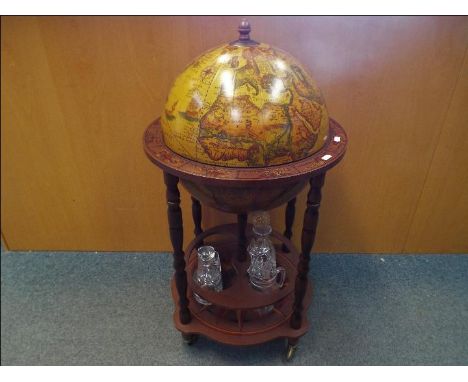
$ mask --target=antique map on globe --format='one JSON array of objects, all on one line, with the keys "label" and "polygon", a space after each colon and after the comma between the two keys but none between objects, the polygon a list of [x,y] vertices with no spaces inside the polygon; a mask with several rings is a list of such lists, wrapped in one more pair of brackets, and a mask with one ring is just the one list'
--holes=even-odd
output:
[{"label": "antique map on globe", "polygon": [[311,155],[323,146],[328,132],[328,114],[321,94],[313,80],[291,56],[266,44],[252,45],[223,45],[204,54],[187,67],[177,79],[168,97],[163,115],[161,119],[164,141],[171,150],[187,158],[203,163],[234,167],[250,167],[267,166],[292,162]]}]

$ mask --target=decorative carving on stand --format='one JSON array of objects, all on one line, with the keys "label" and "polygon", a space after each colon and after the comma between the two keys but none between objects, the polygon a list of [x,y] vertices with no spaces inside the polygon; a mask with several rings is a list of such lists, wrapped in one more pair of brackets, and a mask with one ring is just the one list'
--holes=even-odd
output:
[{"label": "decorative carving on stand", "polygon": [[182,212],[180,206],[180,194],[178,188],[179,178],[164,171],[164,181],[166,185],[166,196],[168,208],[168,218],[171,242],[173,247],[173,264],[175,271],[175,281],[179,299],[179,316],[181,323],[186,324],[190,323],[191,319],[191,315],[188,307],[189,301],[187,297],[187,275],[185,269],[186,264],[184,257],[185,256],[182,248],[183,244],[183,229]]},{"label": "decorative carving on stand", "polygon": [[315,238],[319,214],[319,208],[321,200],[321,191],[325,178],[325,173],[310,178],[310,189],[307,198],[307,207],[304,216],[303,227],[301,239],[301,253],[299,258],[298,269],[295,285],[295,297],[292,316],[290,324],[293,329],[300,328],[302,322],[303,304],[304,297],[307,289],[310,254]]},{"label": "decorative carving on stand", "polygon": [[[295,209],[296,197],[292,198],[287,204],[287,206],[285,212],[285,227],[284,236],[290,240],[291,240],[292,234],[292,227],[294,222],[295,214]],[[283,244],[282,246],[282,250],[286,252],[288,252],[288,251],[287,247]]]}]

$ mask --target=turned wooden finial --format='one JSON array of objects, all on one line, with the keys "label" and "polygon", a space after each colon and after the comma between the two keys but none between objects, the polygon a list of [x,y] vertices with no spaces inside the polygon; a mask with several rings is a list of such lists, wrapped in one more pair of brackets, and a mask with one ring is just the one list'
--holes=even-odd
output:
[{"label": "turned wooden finial", "polygon": [[238,40],[236,40],[230,43],[231,45],[246,46],[251,46],[258,45],[259,43],[255,41],[250,39],[250,33],[251,29],[250,24],[247,20],[246,18],[243,18],[240,23],[238,28],[239,36]]},{"label": "turned wooden finial", "polygon": [[246,41],[250,40],[250,34],[251,28],[249,22],[248,23],[247,19],[243,18],[240,23],[238,28],[239,34],[239,41]]}]

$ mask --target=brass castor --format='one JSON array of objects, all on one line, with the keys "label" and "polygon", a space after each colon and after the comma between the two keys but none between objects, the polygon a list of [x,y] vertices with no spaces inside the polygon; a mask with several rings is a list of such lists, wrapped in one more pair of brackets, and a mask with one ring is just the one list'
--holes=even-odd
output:
[{"label": "brass castor", "polygon": [[189,346],[193,344],[197,341],[199,335],[191,333],[189,334],[182,333],[182,337],[185,344],[189,345]]},{"label": "brass castor", "polygon": [[292,344],[288,342],[287,344],[285,356],[286,357],[286,361],[290,362],[293,358],[297,349],[297,344]]}]

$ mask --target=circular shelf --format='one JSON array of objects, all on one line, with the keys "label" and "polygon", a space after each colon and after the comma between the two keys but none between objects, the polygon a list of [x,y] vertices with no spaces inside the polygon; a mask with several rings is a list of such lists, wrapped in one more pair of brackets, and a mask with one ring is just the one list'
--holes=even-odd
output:
[{"label": "circular shelf", "polygon": [[[283,299],[294,291],[294,282],[297,271],[296,266],[298,254],[295,248],[289,240],[275,231],[270,235],[288,248],[289,253],[284,253],[278,245],[276,249],[276,255],[278,266],[284,267],[286,271],[286,277],[283,287],[267,292],[256,290],[251,286],[247,272],[250,261],[239,262],[237,258],[238,244],[236,239],[237,229],[237,224],[228,224],[215,227],[197,236],[189,245],[186,252],[186,267],[188,283],[192,290],[206,300],[217,306],[228,309],[239,310],[255,309],[271,305]],[[223,234],[233,237],[230,241],[218,242],[214,245],[220,255],[223,271],[223,281],[225,288],[219,293],[199,286],[192,279],[197,266],[197,257],[196,246],[203,240],[210,236]],[[251,231],[251,225],[247,225],[247,231]],[[252,235],[247,235],[248,241]]]},{"label": "circular shelf", "polygon": [[220,245],[218,243],[216,246],[221,258],[226,260],[222,263],[227,264],[227,259],[232,261],[229,272],[224,272],[224,276],[229,276],[228,286],[220,292],[216,292],[199,286],[192,278],[197,266],[197,254],[195,249],[190,255],[187,270],[188,282],[192,290],[206,300],[217,306],[228,309],[239,310],[255,309],[271,305],[281,300],[294,291],[294,280],[297,273],[293,262],[287,256],[292,255],[279,252],[279,247],[276,254],[278,266],[283,266],[286,270],[286,278],[283,287],[267,292],[260,291],[255,289],[251,286],[247,272],[250,262],[247,260],[243,262],[237,262],[237,242],[231,242]]},{"label": "circular shelf", "polygon": [[[176,328],[183,333],[196,334],[203,335],[216,341],[226,344],[242,346],[246,346],[263,343],[278,338],[298,338],[305,334],[309,328],[309,324],[306,316],[302,319],[301,326],[297,329],[293,329],[290,324],[290,319],[294,294],[290,294],[276,310],[269,314],[250,321],[244,321],[239,326],[239,322],[227,316],[217,315],[204,308],[197,304],[191,293],[191,288],[187,289],[190,309],[192,314],[192,318],[190,322],[186,324],[181,324],[179,313],[179,305],[175,303],[175,308],[173,317]],[[309,282],[304,300],[304,310],[306,312],[312,298],[312,287]],[[172,280],[172,295],[175,302],[178,298],[178,294],[174,277]]]},{"label": "circular shelf", "polygon": [[[286,271],[286,277],[282,288],[275,289],[269,292],[265,292],[254,289],[251,285],[246,271],[250,262],[246,260],[242,262],[238,261],[239,245],[237,239],[237,224],[227,224],[214,227],[197,236],[189,245],[186,250],[186,268],[188,283],[187,293],[190,310],[194,318],[205,327],[215,331],[230,334],[256,335],[268,332],[287,323],[293,311],[294,295],[294,283],[297,272],[298,253],[292,243],[285,237],[276,231],[271,232],[271,237],[281,243],[275,246],[278,266],[283,266]],[[216,292],[200,287],[192,278],[197,266],[197,247],[202,243],[213,245],[219,253],[222,266],[224,290]],[[212,305],[200,305],[192,294],[196,293]],[[224,240],[210,241],[206,239],[212,236],[222,236]],[[289,252],[282,251],[282,244],[284,244]],[[252,226],[248,224],[247,231],[251,231]],[[252,235],[247,235],[248,240]]]}]

